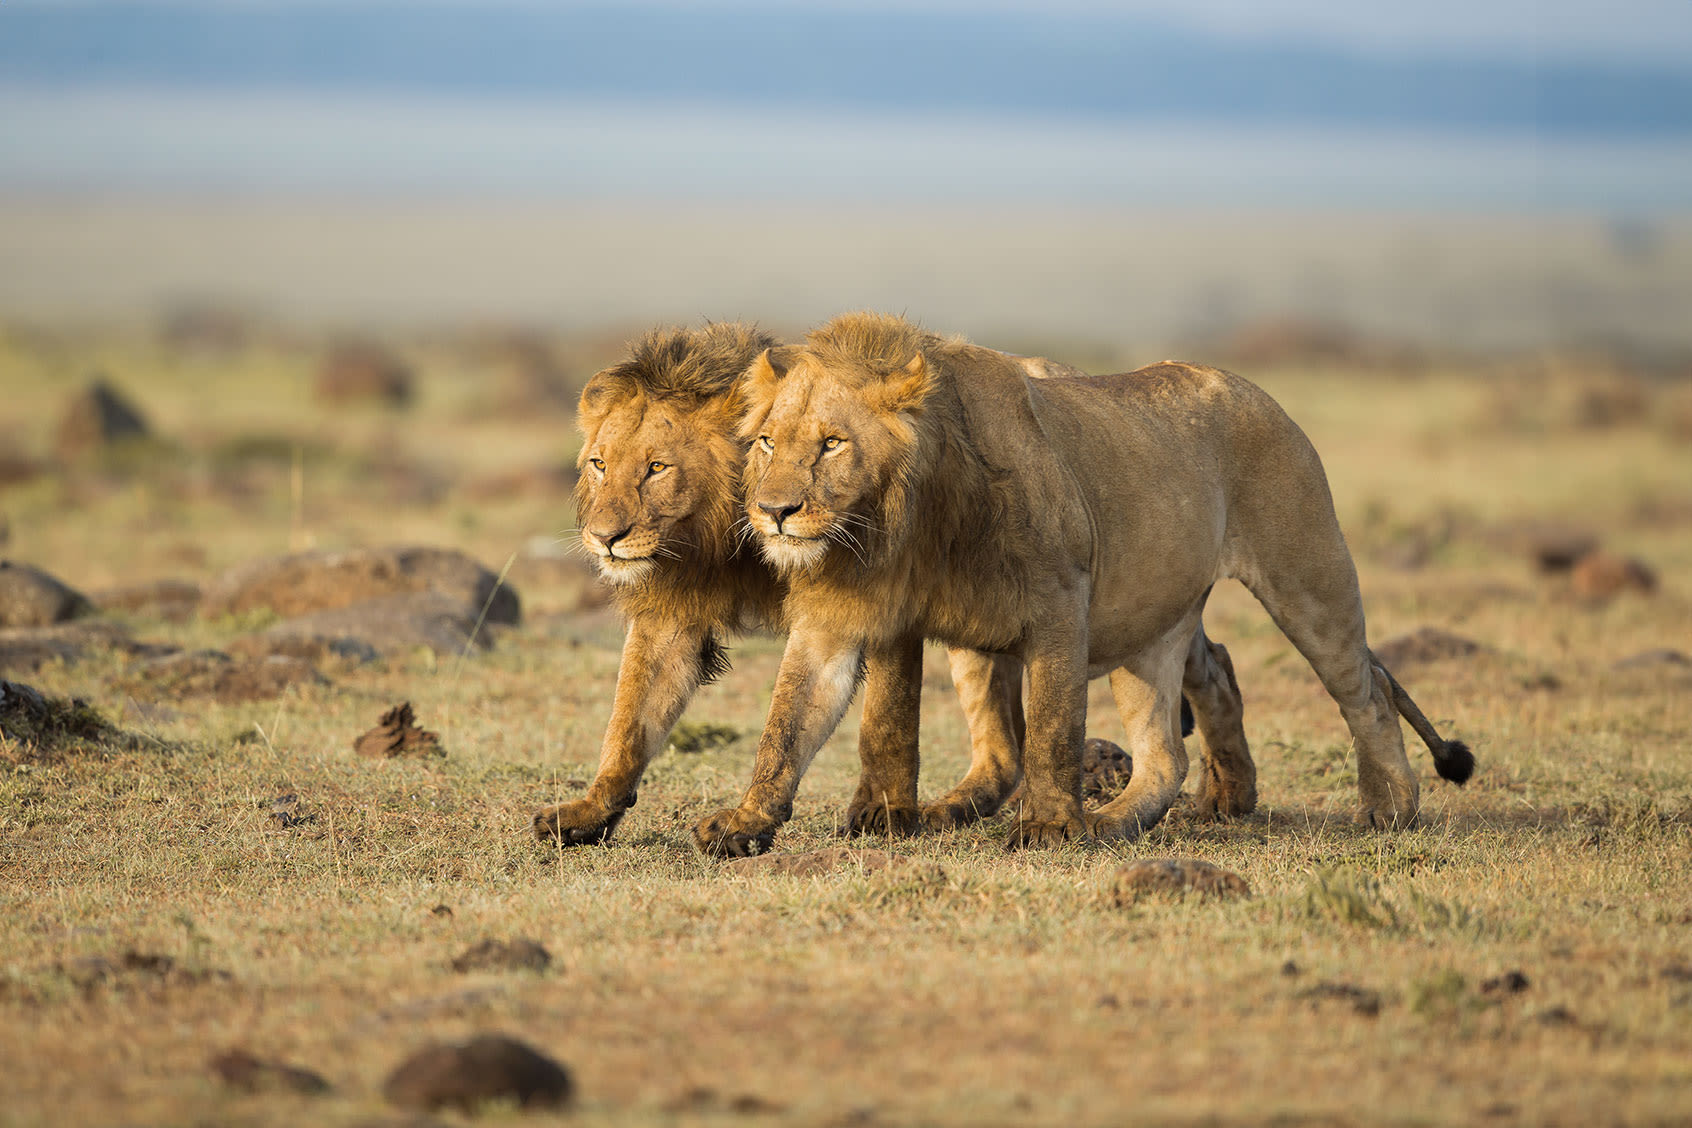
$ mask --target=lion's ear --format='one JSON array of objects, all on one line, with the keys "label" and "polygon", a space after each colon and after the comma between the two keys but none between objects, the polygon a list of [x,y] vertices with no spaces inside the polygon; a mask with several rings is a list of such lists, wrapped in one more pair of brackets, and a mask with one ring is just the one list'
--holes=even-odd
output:
[{"label": "lion's ear", "polygon": [[608,376],[612,369],[604,369],[594,375],[585,385],[578,404],[578,427],[586,434],[596,429],[611,407],[608,401],[613,391],[612,383]]},{"label": "lion's ear", "polygon": [[876,406],[891,414],[916,415],[922,411],[934,387],[933,374],[923,355],[919,353],[905,366],[887,377],[876,390]]},{"label": "lion's ear", "polygon": [[770,411],[782,380],[786,377],[797,357],[799,350],[792,346],[776,346],[763,350],[742,376],[740,397],[747,413],[741,421],[741,433],[747,437],[755,435]]}]

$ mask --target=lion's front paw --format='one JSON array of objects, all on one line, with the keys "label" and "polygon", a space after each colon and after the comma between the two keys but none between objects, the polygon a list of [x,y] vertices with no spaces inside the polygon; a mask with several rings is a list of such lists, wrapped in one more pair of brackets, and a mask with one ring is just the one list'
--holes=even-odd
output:
[{"label": "lion's front paw", "polygon": [[589,800],[582,799],[544,809],[535,815],[533,823],[534,834],[539,841],[547,845],[568,847],[603,843],[608,840],[625,813],[624,809],[609,810]]},{"label": "lion's front paw", "polygon": [[988,817],[996,811],[998,804],[964,795],[948,794],[923,807],[921,813],[922,822],[925,829],[931,831],[941,831],[962,827]]},{"label": "lion's front paw", "polygon": [[1255,782],[1215,777],[1206,774],[1195,797],[1196,814],[1201,818],[1209,820],[1238,818],[1250,814],[1255,810],[1257,801]]},{"label": "lion's front paw", "polygon": [[720,811],[702,820],[695,828],[695,838],[700,851],[711,856],[756,856],[769,851],[780,824],[777,820],[740,808]]},{"label": "lion's front paw", "polygon": [[1007,848],[1013,850],[1033,846],[1054,846],[1073,841],[1080,841],[1090,836],[1090,830],[1086,821],[1078,813],[1050,818],[1026,817],[1019,818],[1013,827],[1007,841]]},{"label": "lion's front paw", "polygon": [[893,807],[881,801],[853,802],[848,808],[842,831],[847,836],[870,835],[884,837],[907,837],[917,835],[922,828],[921,812],[915,808]]}]

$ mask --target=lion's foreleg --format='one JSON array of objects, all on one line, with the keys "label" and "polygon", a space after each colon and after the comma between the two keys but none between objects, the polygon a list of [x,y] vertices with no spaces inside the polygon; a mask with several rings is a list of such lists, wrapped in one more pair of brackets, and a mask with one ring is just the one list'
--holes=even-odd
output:
[{"label": "lion's foreleg", "polygon": [[659,624],[635,620],[630,626],[621,660],[610,720],[602,743],[600,765],[584,797],[540,811],[534,818],[535,835],[542,841],[566,846],[605,842],[636,799],[639,781],[703,680],[706,656],[714,647],[709,628],[701,624]]},{"label": "lion's foreleg", "polygon": [[861,771],[858,787],[848,810],[844,830],[849,834],[911,835],[920,828],[917,792],[919,769],[919,728],[923,662],[922,637],[916,635],[866,652],[865,697],[859,739]]},{"label": "lion's foreleg", "polygon": [[1022,703],[1022,661],[1010,655],[996,655],[954,648],[949,653],[951,673],[970,731],[971,765],[966,775],[955,787],[921,810],[924,827],[937,830],[960,826],[995,814],[1013,791],[1022,775],[1022,747],[1025,730]]},{"label": "lion's foreleg", "polygon": [[1025,797],[1017,826],[1013,828],[1008,844],[1013,848],[1026,845],[1051,844],[1087,837],[1088,831],[1081,809],[1081,752],[1085,734],[1087,675],[1085,620],[1079,606],[1073,615],[1053,615],[1043,622],[1026,651],[1029,692],[1027,735],[1023,760]]},{"label": "lion's foreleg", "polygon": [[862,666],[863,642],[813,633],[796,626],[790,637],[781,663],[769,713],[757,753],[752,783],[738,807],[718,812],[701,821],[694,830],[697,843],[704,852],[717,855],[760,854],[768,849],[779,826],[791,816],[792,804],[800,779],[819,749],[836,727],[855,694]]}]

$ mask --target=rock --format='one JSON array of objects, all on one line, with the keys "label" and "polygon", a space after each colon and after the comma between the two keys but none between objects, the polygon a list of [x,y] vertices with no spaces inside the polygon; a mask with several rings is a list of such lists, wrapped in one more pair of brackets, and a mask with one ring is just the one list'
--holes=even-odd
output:
[{"label": "rock", "polygon": [[83,700],[50,697],[23,683],[0,680],[0,736],[14,743],[31,759],[48,759],[68,751],[88,751],[133,750],[145,742],[143,738],[113,726],[95,709]]},{"label": "rock", "polygon": [[323,686],[331,684],[307,662],[292,658],[237,659],[217,650],[193,650],[144,661],[131,668],[116,684],[136,696],[158,698],[208,697],[223,703],[240,703],[275,699],[292,686]]},{"label": "rock", "polygon": [[[1118,745],[1102,738],[1088,738],[1082,748],[1082,793],[1085,800],[1107,801],[1123,790],[1131,779],[1132,757]],[[1024,797],[1024,786],[1020,784],[1004,802],[1004,810],[1015,812],[1022,802]],[[1189,708],[1183,698],[1183,736],[1189,734],[1192,728]]]},{"label": "rock", "polygon": [[198,970],[182,967],[170,956],[130,949],[115,957],[97,956],[78,957],[55,964],[53,969],[86,992],[100,986],[115,986],[127,984],[153,984],[171,986],[192,986],[209,981],[228,981],[232,978],[226,970]]},{"label": "rock", "polygon": [[1325,981],[1297,992],[1296,997],[1315,1003],[1332,1001],[1347,1005],[1358,1014],[1369,1017],[1378,1016],[1383,1001],[1378,991],[1344,983]]},{"label": "rock", "polygon": [[355,740],[353,746],[358,755],[378,759],[427,756],[444,754],[440,746],[437,734],[422,729],[415,724],[411,703],[405,702],[382,714],[376,727],[364,733]]},{"label": "rock", "polygon": [[1532,542],[1530,549],[1538,569],[1547,574],[1569,572],[1581,558],[1599,548],[1597,537],[1589,533],[1566,530],[1558,530],[1541,533]]},{"label": "rock", "polygon": [[1649,595],[1656,590],[1658,583],[1655,573],[1641,561],[1598,550],[1583,555],[1574,565],[1570,573],[1571,588],[1577,597],[1594,601],[1604,601],[1628,591]]},{"label": "rock", "polygon": [[56,449],[62,459],[74,460],[119,441],[147,438],[151,432],[139,410],[102,379],[98,378],[70,401],[57,431]]},{"label": "rock", "polygon": [[193,615],[201,599],[201,586],[191,581],[167,579],[152,582],[124,585],[96,592],[90,597],[94,607],[103,612],[122,612],[156,617],[171,622],[183,622]]},{"label": "rock", "polygon": [[854,870],[868,873],[911,867],[928,869],[940,874],[939,866],[906,856],[869,848],[832,847],[800,853],[770,853],[749,857],[732,858],[720,863],[722,872],[742,875],[771,874],[805,877],[821,876],[843,870]]},{"label": "rock", "polygon": [[455,550],[420,546],[390,546],[335,552],[314,551],[251,561],[223,573],[208,586],[201,600],[200,615],[207,618],[267,608],[284,619],[321,611],[337,609],[381,597],[399,594],[429,592],[448,597],[468,607],[472,620],[487,606],[486,621],[511,625],[520,621],[520,603],[516,591],[464,553]]},{"label": "rock", "polygon": [[570,1100],[574,1083],[563,1066],[515,1039],[497,1035],[482,1035],[460,1045],[438,1044],[423,1048],[400,1064],[387,1078],[382,1091],[389,1102],[401,1107],[429,1112],[451,1107],[469,1115],[485,1102],[507,1098],[526,1108],[560,1107]]},{"label": "rock", "polygon": [[0,676],[15,676],[31,673],[52,662],[76,663],[95,653],[112,652],[134,656],[158,656],[174,652],[175,647],[137,642],[116,624],[93,621],[81,621],[45,627],[0,629]]},{"label": "rock", "polygon": [[330,1091],[331,1086],[321,1075],[309,1070],[281,1062],[263,1060],[243,1049],[231,1049],[209,1059],[208,1066],[212,1073],[229,1086],[249,1093],[272,1092],[289,1092],[304,1095],[319,1095]]},{"label": "rock", "polygon": [[317,401],[326,404],[374,403],[396,408],[406,407],[414,397],[413,378],[410,368],[390,352],[371,342],[346,342],[332,348],[320,364],[314,383],[314,394]]},{"label": "rock", "polygon": [[1122,867],[1115,874],[1112,887],[1115,901],[1120,907],[1130,905],[1147,895],[1194,892],[1206,896],[1252,896],[1248,882],[1236,874],[1199,859],[1146,858],[1137,860]]},{"label": "rock", "polygon": [[1422,627],[1408,634],[1397,636],[1373,647],[1375,657],[1391,671],[1406,665],[1474,656],[1483,652],[1486,648],[1471,639],[1434,627]]},{"label": "rock", "polygon": [[486,939],[468,949],[452,961],[451,966],[455,971],[462,972],[485,970],[517,970],[544,971],[550,965],[551,956],[543,946],[531,940],[521,938],[509,941]]},{"label": "rock", "polygon": [[257,659],[275,656],[297,659],[318,666],[352,667],[380,661],[382,656],[375,646],[365,640],[349,636],[335,637],[314,633],[286,622],[259,634],[240,636],[230,641],[226,649],[234,656]]},{"label": "rock", "polygon": [[1692,666],[1692,658],[1678,650],[1670,648],[1656,648],[1629,656],[1615,662],[1611,668],[1618,671],[1686,668]]},{"label": "rock", "polygon": [[1511,970],[1499,976],[1488,978],[1480,984],[1481,995],[1492,997],[1503,997],[1512,996],[1527,991],[1530,986],[1530,980],[1519,970]]},{"label": "rock", "polygon": [[451,597],[431,592],[419,592],[382,597],[343,607],[303,615],[278,624],[239,642],[242,652],[300,655],[319,653],[335,655],[339,661],[351,661],[368,654],[402,657],[424,646],[442,658],[491,647],[496,629],[485,622],[478,628],[476,610]]},{"label": "rock", "polygon": [[45,626],[85,616],[93,612],[94,606],[87,598],[46,572],[32,566],[8,560],[0,560],[0,628]]}]

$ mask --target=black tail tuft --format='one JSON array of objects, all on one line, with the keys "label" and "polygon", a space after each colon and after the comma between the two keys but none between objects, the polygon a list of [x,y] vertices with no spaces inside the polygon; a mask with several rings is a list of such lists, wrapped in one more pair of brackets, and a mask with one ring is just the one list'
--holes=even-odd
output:
[{"label": "black tail tuft", "polygon": [[1441,777],[1460,785],[1466,782],[1472,775],[1476,761],[1471,750],[1463,741],[1444,741],[1442,748],[1435,750],[1435,764],[1437,772]]}]

